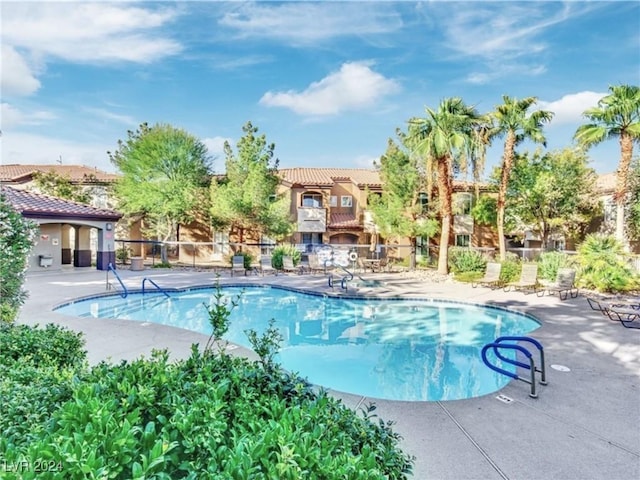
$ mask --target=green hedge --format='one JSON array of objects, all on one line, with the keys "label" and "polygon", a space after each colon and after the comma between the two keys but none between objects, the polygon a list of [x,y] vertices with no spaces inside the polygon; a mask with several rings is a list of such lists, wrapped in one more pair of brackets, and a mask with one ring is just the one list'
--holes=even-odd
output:
[{"label": "green hedge", "polygon": [[[34,478],[79,479],[90,478],[227,479],[242,478],[265,479],[338,478],[353,479],[401,479],[411,473],[413,459],[400,451],[398,435],[392,431],[391,424],[374,419],[371,407],[358,414],[322,391],[317,392],[305,381],[278,368],[265,369],[259,363],[226,355],[200,354],[195,346],[188,360],[169,362],[167,352],[155,352],[152,358],[117,364],[102,363],[89,370],[83,366],[82,351],[68,332],[50,328],[47,335],[33,334],[42,344],[34,354],[35,341],[24,347],[26,361],[15,352],[20,349],[2,350],[0,364],[6,369],[2,384],[2,437],[0,441],[0,457],[11,466],[26,459],[49,462],[55,471],[6,473],[3,478]],[[30,330],[22,328],[6,334],[13,338]],[[71,351],[65,353],[57,347],[66,341]],[[25,410],[31,433],[25,436]],[[45,360],[41,367],[33,360],[37,357]],[[18,396],[28,386],[32,390]]]}]

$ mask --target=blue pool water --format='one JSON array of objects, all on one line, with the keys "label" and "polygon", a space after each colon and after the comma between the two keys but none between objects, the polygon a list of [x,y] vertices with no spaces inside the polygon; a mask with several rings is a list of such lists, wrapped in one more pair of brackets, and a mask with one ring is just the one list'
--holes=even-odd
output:
[{"label": "blue pool water", "polygon": [[[531,317],[502,309],[447,301],[331,298],[272,287],[224,287],[223,292],[228,299],[241,294],[238,306],[232,312],[230,329],[226,337],[229,341],[251,348],[244,330],[251,329],[261,333],[267,328],[269,320],[274,318],[284,340],[278,359],[284,368],[308,378],[312,383],[336,390],[375,398],[414,401],[452,400],[480,396],[499,390],[509,382],[509,378],[494,372],[483,364],[480,353],[483,346],[501,335],[525,335],[541,326]],[[204,303],[212,304],[214,289],[208,288],[172,293],[170,299],[158,294],[131,294],[125,299],[118,296],[102,297],[79,301],[60,307],[57,311],[64,314],[98,318],[117,318],[160,323],[207,334],[211,332]],[[510,365],[501,365],[512,372]]]}]

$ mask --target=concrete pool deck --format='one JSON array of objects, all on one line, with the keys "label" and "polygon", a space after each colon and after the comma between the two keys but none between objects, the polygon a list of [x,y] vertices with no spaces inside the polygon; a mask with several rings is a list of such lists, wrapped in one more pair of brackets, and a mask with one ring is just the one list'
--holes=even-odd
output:
[{"label": "concrete pool deck", "polygon": [[[382,287],[361,289],[358,293],[385,296],[403,295],[412,297],[443,298],[502,306],[534,315],[543,325],[531,335],[545,346],[548,386],[539,386],[537,400],[529,397],[529,385],[514,380],[498,392],[471,399],[441,402],[408,402],[371,399],[332,391],[351,408],[375,402],[379,418],[395,422],[394,430],[403,435],[402,449],[416,457],[413,479],[443,479],[579,479],[628,480],[640,478],[640,330],[628,329],[590,309],[584,297],[562,301],[556,296],[540,296],[471,286],[451,281],[435,283],[401,274],[369,274],[365,277],[385,281]],[[193,343],[205,344],[206,335],[161,325],[121,320],[100,320],[65,316],[51,311],[55,306],[78,297],[106,293],[106,274],[95,270],[73,269],[60,271],[28,274],[25,286],[30,294],[17,320],[25,325],[56,323],[84,333],[89,362],[130,360],[149,355],[152,349],[168,348],[174,358],[188,356]],[[151,278],[163,287],[182,287],[215,283],[212,271],[204,272],[150,269],[140,272],[118,271],[128,288],[139,289],[144,277]],[[330,292],[324,276],[293,275],[220,277],[220,283],[267,283]],[[569,371],[555,370],[551,365],[567,367]],[[512,400],[507,403],[498,399],[499,394]]]}]

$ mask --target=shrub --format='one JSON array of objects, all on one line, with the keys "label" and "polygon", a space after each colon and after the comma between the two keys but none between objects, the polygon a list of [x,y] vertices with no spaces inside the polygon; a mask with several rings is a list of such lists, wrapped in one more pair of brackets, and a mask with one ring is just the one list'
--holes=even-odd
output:
[{"label": "shrub", "polygon": [[274,248],[272,255],[272,264],[274,268],[279,270],[283,268],[283,262],[282,258],[285,256],[291,256],[293,261],[294,266],[299,264],[301,260],[301,253],[295,246],[291,245],[281,245]]},{"label": "shrub", "polygon": [[451,247],[449,250],[449,267],[452,272],[456,274],[468,272],[482,272],[485,270],[487,261],[481,252],[471,249],[463,247]]},{"label": "shrub", "polygon": [[3,433],[0,439],[0,457],[5,457],[8,451],[19,453],[25,453],[28,446],[43,434],[52,415],[61,405],[72,397],[72,387],[76,377],[82,373],[86,358],[81,335],[53,325],[48,325],[43,329],[25,326],[8,326],[0,327],[0,410],[0,429]]},{"label": "shrub", "polygon": [[634,278],[634,273],[626,261],[624,255],[624,249],[622,244],[611,235],[589,234],[578,248],[578,260],[581,267],[581,272],[579,281],[581,286],[603,292],[621,292],[636,288],[638,280]]},{"label": "shrub", "polygon": [[574,266],[574,261],[566,253],[554,251],[540,253],[541,254],[538,259],[538,274],[539,278],[551,281],[555,281],[557,277],[557,271],[561,268]]},{"label": "shrub", "polygon": [[19,309],[26,297],[26,293],[23,289],[24,277],[26,271],[28,255],[32,248],[37,228],[33,222],[25,220],[7,201],[0,191],[0,322],[7,323],[12,323],[17,315]]},{"label": "shrub", "polygon": [[520,257],[516,254],[507,251],[506,259],[501,262],[502,266],[501,268],[500,279],[501,282],[506,283],[510,282],[517,281],[521,271],[521,262]]}]

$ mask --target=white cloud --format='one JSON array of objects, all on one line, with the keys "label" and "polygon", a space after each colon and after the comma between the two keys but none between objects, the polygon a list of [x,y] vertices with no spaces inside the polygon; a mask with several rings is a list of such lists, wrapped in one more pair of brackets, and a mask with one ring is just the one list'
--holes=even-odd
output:
[{"label": "white cloud", "polygon": [[13,47],[3,44],[1,50],[2,60],[0,63],[1,90],[4,96],[11,95],[16,95],[23,96],[35,93],[39,89],[40,84],[24,57],[17,52]]},{"label": "white cloud", "polygon": [[579,123],[584,121],[582,115],[584,111],[592,107],[597,106],[598,101],[608,93],[602,93],[587,91],[572,94],[568,94],[557,100],[549,102],[545,101],[538,101],[539,108],[550,111],[555,113],[551,124]]},{"label": "white cloud", "polygon": [[24,112],[7,103],[2,103],[0,106],[0,129],[4,132],[9,131],[14,127],[20,125],[39,125],[56,119],[58,117],[51,112],[41,110],[27,113]]},{"label": "white cloud", "polygon": [[355,158],[353,162],[356,168],[363,168],[370,169],[374,168],[374,162],[379,161],[380,157],[374,157],[370,156],[360,155]]},{"label": "white cloud", "polygon": [[286,2],[276,5],[265,2],[240,3],[236,8],[224,15],[218,23],[223,26],[235,29],[240,37],[252,37],[285,39],[291,43],[307,44],[333,38],[354,35],[362,36],[394,32],[402,26],[401,16],[395,11],[392,4],[369,2],[365,3],[355,2]]},{"label": "white cloud", "polygon": [[72,165],[86,165],[110,172],[115,170],[107,155],[106,151],[112,149],[112,145],[81,143],[32,134],[4,132],[0,140],[2,159],[2,164],[54,164],[62,157],[63,164]]},{"label": "white cloud", "polygon": [[233,144],[233,140],[229,138],[220,137],[219,135],[215,137],[202,139],[202,141],[206,146],[208,150],[210,155],[218,156],[224,153],[224,143],[229,141],[229,144]]},{"label": "white cloud", "polygon": [[2,32],[2,42],[40,55],[56,57],[71,61],[93,63],[108,61],[126,61],[148,63],[161,58],[179,53],[182,49],[181,45],[173,40],[151,32],[170,22],[176,15],[176,11],[167,8],[158,10],[114,3],[26,3],[11,2],[3,5]]},{"label": "white cloud", "polygon": [[488,2],[475,2],[471,8],[453,10],[448,2],[432,3],[428,13],[434,15],[431,19],[442,29],[444,37],[443,46],[466,58],[481,62],[487,66],[487,72],[478,72],[470,74],[467,79],[470,83],[484,83],[517,71],[522,74],[537,75],[546,71],[546,66],[541,63],[541,57],[550,47],[543,35],[550,29],[603,6],[595,2]]},{"label": "white cloud", "polygon": [[130,127],[137,128],[140,124],[140,122],[136,121],[132,116],[119,114],[103,109],[99,108],[85,107],[84,110],[94,116],[108,120],[111,120],[116,122]]},{"label": "white cloud", "polygon": [[384,96],[397,92],[401,88],[397,82],[371,70],[366,62],[343,63],[339,71],[332,73],[318,82],[314,82],[305,91],[266,92],[260,100],[260,104],[272,107],[285,107],[301,115],[321,116],[338,114],[345,111],[363,109],[373,105]]}]

